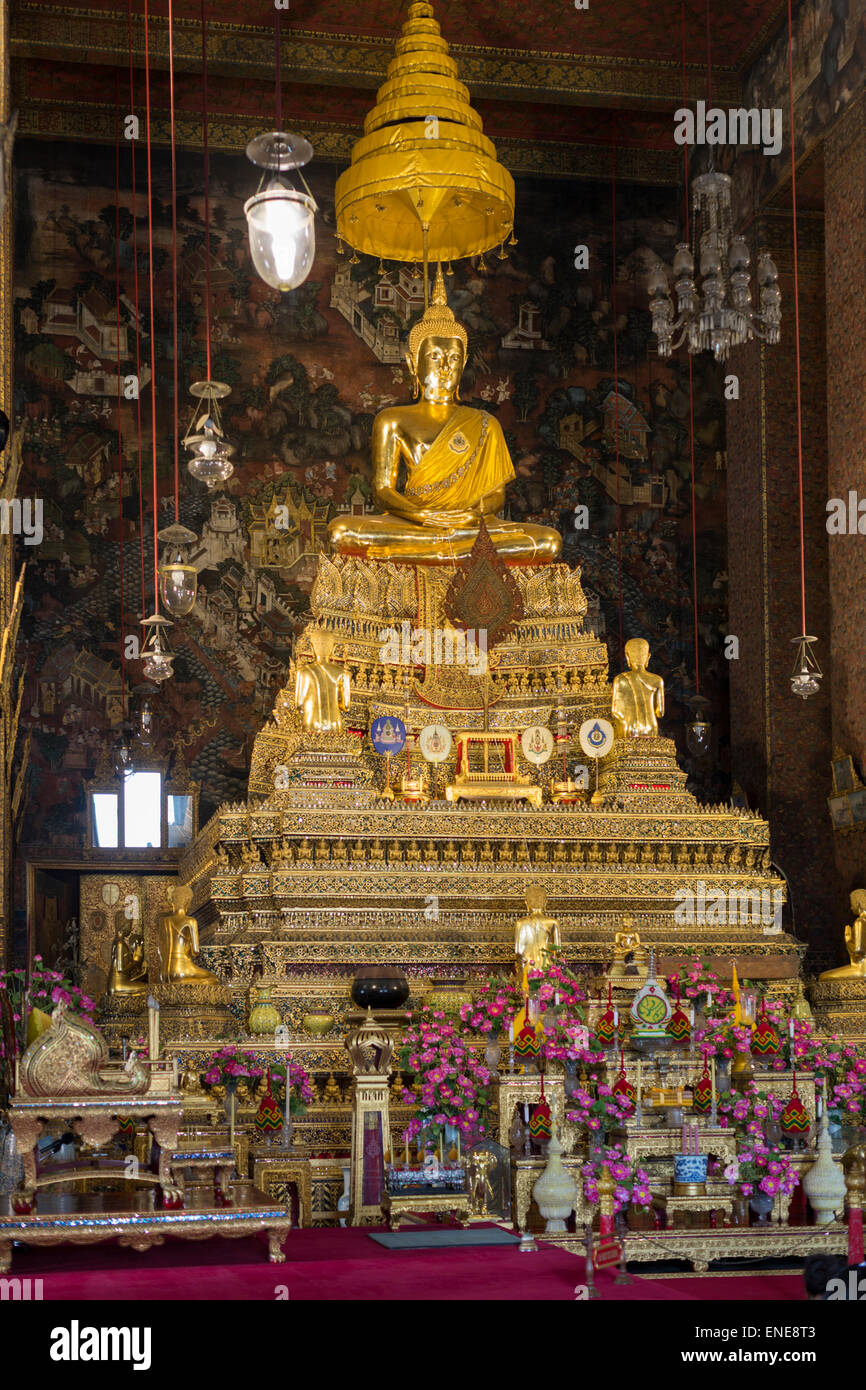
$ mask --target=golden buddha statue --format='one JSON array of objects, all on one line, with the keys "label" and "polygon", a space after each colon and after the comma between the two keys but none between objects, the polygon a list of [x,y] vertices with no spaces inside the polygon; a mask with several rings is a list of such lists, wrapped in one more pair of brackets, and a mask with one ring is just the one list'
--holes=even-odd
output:
[{"label": "golden buddha statue", "polygon": [[520,959],[522,967],[541,969],[545,967],[550,948],[560,948],[561,942],[558,920],[545,915],[546,893],[542,885],[535,883],[529,883],[524,895],[530,915],[518,920],[515,926],[515,952]]},{"label": "golden buddha statue", "polygon": [[[505,503],[505,485],[516,476],[499,421],[489,413],[459,404],[459,384],[466,363],[467,333],[448,307],[440,265],[429,309],[410,331],[407,362],[414,384],[415,403],[385,408],[374,418],[372,438],[373,494],[382,511],[378,515],[339,517],[330,523],[329,534],[335,550],[378,560],[448,562],[467,556],[476,540],[482,514],[494,546],[504,558],[525,563],[555,561],[562,550],[560,533],[546,527],[502,521],[497,516]],[[401,467],[408,473],[403,491],[397,490]]]},{"label": "golden buddha statue", "polygon": [[629,670],[616,676],[613,682],[612,705],[612,717],[618,736],[625,737],[659,736],[658,719],[664,715],[664,680],[646,669],[650,654],[649,642],[640,638],[634,638],[625,643],[625,653]]},{"label": "golden buddha statue", "polygon": [[642,945],[639,934],[634,928],[634,918],[630,915],[625,915],[622,920],[622,928],[614,933],[613,960],[609,974],[611,984],[628,984],[636,987],[641,984],[648,978],[649,968],[649,951]]},{"label": "golden buddha statue", "polygon": [[187,885],[176,884],[170,887],[167,896],[173,911],[163,913],[159,927],[159,954],[161,978],[165,982],[181,982],[218,983],[217,977],[210,971],[196,965],[194,959],[199,951],[198,923],[195,918],[188,915],[188,909],[192,900],[192,889]]},{"label": "golden buddha statue", "polygon": [[820,973],[819,980],[866,978],[866,890],[856,889],[850,895],[850,905],[856,916],[853,924],[846,925],[844,935],[845,944],[849,957],[849,965]]},{"label": "golden buddha statue", "polygon": [[335,640],[331,633],[314,630],[306,634],[312,648],[313,658],[304,660],[296,666],[294,688],[294,706],[299,711],[303,726],[308,732],[339,733],[343,731],[342,710],[348,710],[350,702],[350,678],[343,666],[330,660]]},{"label": "golden buddha statue", "polygon": [[111,960],[106,989],[108,995],[145,995],[148,988],[148,973],[144,953],[144,941],[136,921],[126,917],[125,912],[120,912],[115,917],[116,928],[111,950]]}]

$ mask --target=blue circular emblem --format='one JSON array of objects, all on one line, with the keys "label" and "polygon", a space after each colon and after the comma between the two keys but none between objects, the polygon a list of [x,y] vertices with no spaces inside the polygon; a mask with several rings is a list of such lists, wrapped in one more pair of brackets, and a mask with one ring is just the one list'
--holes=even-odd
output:
[{"label": "blue circular emblem", "polygon": [[406,729],[402,720],[393,716],[381,716],[372,722],[370,733],[370,738],[375,751],[381,755],[392,754],[397,754],[403,749],[406,739]]},{"label": "blue circular emblem", "polygon": [[606,736],[604,731],[597,722],[596,722],[589,731],[587,737],[589,742],[592,746],[597,747],[604,744]]}]

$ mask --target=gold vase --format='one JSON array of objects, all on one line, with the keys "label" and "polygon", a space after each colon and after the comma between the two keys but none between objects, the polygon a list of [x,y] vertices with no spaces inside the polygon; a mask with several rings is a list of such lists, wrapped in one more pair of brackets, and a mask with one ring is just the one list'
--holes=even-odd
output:
[{"label": "gold vase", "polygon": [[282,1022],[278,1011],[271,1001],[271,986],[258,986],[255,991],[255,999],[249,1013],[248,1031],[255,1036],[272,1035]]},{"label": "gold vase", "polygon": [[312,1012],[303,1016],[302,1027],[307,1034],[314,1037],[324,1037],[333,1029],[335,1021],[334,1015],[324,1012]]}]

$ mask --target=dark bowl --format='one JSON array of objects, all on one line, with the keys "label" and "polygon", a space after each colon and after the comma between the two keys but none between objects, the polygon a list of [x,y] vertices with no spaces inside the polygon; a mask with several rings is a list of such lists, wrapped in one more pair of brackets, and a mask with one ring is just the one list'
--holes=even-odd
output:
[{"label": "dark bowl", "polygon": [[375,1010],[400,1008],[409,999],[410,987],[404,973],[397,967],[379,966],[359,967],[355,973],[350,992],[351,999],[361,1009],[371,1008]]}]

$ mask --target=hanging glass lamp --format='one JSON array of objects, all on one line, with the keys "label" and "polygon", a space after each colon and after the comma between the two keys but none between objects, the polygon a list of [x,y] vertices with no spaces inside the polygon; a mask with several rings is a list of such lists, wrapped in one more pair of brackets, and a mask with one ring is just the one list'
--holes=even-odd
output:
[{"label": "hanging glass lamp", "polygon": [[797,646],[797,650],[794,668],[790,677],[792,693],[805,700],[818,692],[823,674],[811,648],[818,638],[805,635],[790,640]]},{"label": "hanging glass lamp", "polygon": [[312,145],[303,137],[278,131],[259,134],[247,147],[247,157],[258,166],[274,173],[266,183],[264,174],[258,191],[245,203],[244,210],[248,225],[251,256],[257,273],[269,285],[281,291],[288,291],[301,285],[308,278],[315,256],[315,214],[318,206],[305,183],[305,192],[294,188],[284,175],[307,164],[313,155]]},{"label": "hanging glass lamp", "polygon": [[225,482],[234,472],[231,456],[235,448],[226,439],[219,402],[229,395],[231,388],[223,382],[204,380],[190,385],[190,393],[197,402],[182,442],[190,453],[188,468],[191,475],[211,489]]},{"label": "hanging glass lamp", "polygon": [[692,717],[686,725],[686,740],[688,748],[694,757],[699,758],[707,755],[710,751],[712,738],[712,725],[705,716],[710,706],[711,702],[703,696],[696,695],[686,701],[692,712]]},{"label": "hanging glass lamp", "polygon": [[164,544],[163,556],[158,570],[161,604],[173,618],[183,617],[189,614],[194,606],[197,593],[197,570],[191,559],[193,546],[197,544],[198,538],[190,529],[178,523],[174,523],[158,532],[158,540]]},{"label": "hanging glass lamp", "polygon": [[141,649],[142,669],[146,678],[158,684],[170,678],[173,674],[173,656],[167,640],[166,629],[174,624],[158,613],[154,613],[140,623],[147,633]]}]

